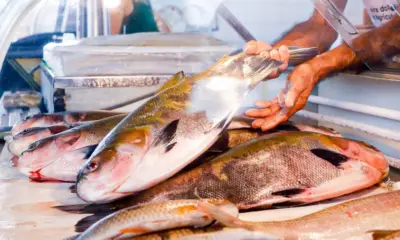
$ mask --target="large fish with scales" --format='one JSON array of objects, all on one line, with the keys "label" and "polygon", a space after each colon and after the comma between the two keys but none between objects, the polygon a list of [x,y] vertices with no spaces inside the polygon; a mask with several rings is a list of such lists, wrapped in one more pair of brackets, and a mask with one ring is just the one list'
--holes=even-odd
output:
[{"label": "large fish with scales", "polygon": [[387,161],[379,150],[365,143],[348,139],[307,132],[283,132],[264,136],[248,141],[209,161],[191,170],[181,173],[154,187],[127,198],[103,205],[81,205],[61,206],[55,207],[68,212],[89,213],[96,214],[85,218],[77,222],[77,230],[83,230],[105,215],[120,209],[145,203],[181,199],[214,198],[224,198],[234,203],[242,210],[267,209],[273,207],[307,204],[340,196],[366,188],[378,183],[387,176],[389,170]]},{"label": "large fish with scales", "polygon": [[230,228],[222,229],[220,226],[216,227],[212,226],[212,227],[200,229],[196,228],[190,228],[178,229],[160,232],[129,238],[129,240],[275,240],[275,238],[269,234],[262,232],[253,231],[241,228]]},{"label": "large fish with scales", "polygon": [[[41,139],[29,145],[21,154],[19,158],[15,163],[20,172],[28,176],[33,180],[42,181],[50,180],[71,182],[75,182],[78,170],[93,152],[99,142],[122,120],[127,116],[127,113],[117,115],[94,121],[87,122],[61,132]],[[145,108],[141,113],[134,116],[131,120],[127,127],[145,124],[148,119],[146,110],[154,112],[154,106],[148,106],[145,104],[141,109]],[[176,74],[167,82],[161,87],[159,91],[166,89],[182,80],[186,76],[181,72]],[[20,150],[25,143],[24,141],[19,141],[12,149]],[[45,129],[57,128],[54,125]],[[39,132],[45,131],[42,128]],[[26,141],[30,141],[28,137]],[[140,131],[137,132],[140,136]]]},{"label": "large fish with scales", "polygon": [[[334,130],[323,127],[298,124],[291,122],[282,123],[275,128],[265,132],[258,129],[251,129],[251,122],[255,119],[251,119],[244,117],[236,116],[232,121],[227,130],[222,133],[220,138],[205,152],[199,157],[181,170],[186,171],[210,160],[236,146],[252,139],[273,133],[285,131],[285,132],[302,131],[321,133],[332,136],[342,136]],[[65,167],[57,166],[56,170],[54,166],[54,171],[61,175],[62,172],[69,172],[69,179],[72,183],[75,179],[82,161],[65,160]],[[71,188],[72,192],[76,193],[75,184]],[[65,159],[72,154],[68,154],[62,159]],[[71,168],[75,170],[73,172],[69,171]]]},{"label": "large fish with scales", "polygon": [[248,230],[265,232],[274,236],[278,239],[302,239],[306,240],[321,239],[394,239],[399,235],[400,225],[400,191],[394,191],[392,192],[379,194],[353,200],[334,206],[325,209],[315,213],[291,220],[284,221],[264,222],[250,222],[241,220],[224,212],[223,210],[208,203],[199,203],[199,207],[208,214],[216,219],[221,223],[229,227],[243,228]]},{"label": "large fish with scales", "polygon": [[[194,160],[210,147],[218,138],[223,130],[227,128],[236,112],[251,89],[252,89],[282,63],[260,56],[248,56],[242,53],[237,55],[223,58],[214,65],[202,72],[194,75],[161,92],[130,114],[115,127],[102,141],[79,172],[77,179],[77,195],[86,202],[99,203],[109,202],[149,188],[172,176]],[[147,113],[146,125],[128,128],[132,118],[137,115],[143,115],[143,111]],[[148,107],[156,110],[149,112]]]},{"label": "large fish with scales", "polygon": [[48,114],[38,114],[31,116],[29,116],[14,125],[10,133],[14,136],[18,134],[23,132],[28,129],[38,127],[46,127],[54,125],[63,124],[69,124],[90,121],[98,120],[112,116],[123,114],[122,112],[110,111],[90,111],[86,112],[64,112]]},{"label": "large fish with scales", "polygon": [[186,227],[203,227],[212,224],[213,219],[203,212],[198,210],[197,206],[199,202],[209,202],[234,216],[238,216],[238,210],[234,204],[222,199],[205,199],[201,200],[181,200],[150,204],[125,209],[110,215],[100,220],[80,235],[74,238],[78,240],[101,239],[116,239],[139,236],[149,233],[170,229]]}]

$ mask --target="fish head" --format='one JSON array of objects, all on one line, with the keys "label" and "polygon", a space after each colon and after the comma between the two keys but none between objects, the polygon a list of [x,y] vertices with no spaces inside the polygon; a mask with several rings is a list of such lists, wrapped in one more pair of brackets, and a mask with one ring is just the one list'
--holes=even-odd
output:
[{"label": "fish head", "polygon": [[20,156],[25,149],[29,148],[29,145],[41,139],[42,139],[69,129],[70,128],[66,125],[55,125],[57,126],[43,127],[37,127],[25,129],[13,137],[13,139],[8,145],[8,149],[12,154],[16,156]]},{"label": "fish head", "polygon": [[63,122],[63,115],[59,114],[35,114],[37,115],[28,116],[14,125],[11,131],[12,135],[14,136],[29,128],[39,127],[43,127],[56,124],[62,122]]},{"label": "fish head", "polygon": [[338,137],[330,137],[331,141],[342,154],[352,159],[355,159],[367,164],[382,173],[382,178],[386,177],[389,172],[389,165],[388,161],[380,150],[373,146],[369,144],[362,141],[352,140],[347,139]]},{"label": "fish head", "polygon": [[78,174],[76,186],[77,186],[77,193],[80,198],[85,201],[98,203],[109,202],[113,200],[131,194],[116,191],[134,171],[135,167],[139,164],[142,158],[148,149],[150,144],[150,127],[138,127],[136,128],[131,128],[118,132],[106,142],[102,142],[89,159],[81,168]]},{"label": "fish head", "polygon": [[66,153],[80,147],[80,139],[84,138],[85,136],[80,129],[68,129],[70,130],[41,139],[29,145],[27,149],[22,152],[18,160],[17,167],[20,172],[28,176],[32,176],[39,173],[41,169],[51,164],[54,160],[59,158]]}]

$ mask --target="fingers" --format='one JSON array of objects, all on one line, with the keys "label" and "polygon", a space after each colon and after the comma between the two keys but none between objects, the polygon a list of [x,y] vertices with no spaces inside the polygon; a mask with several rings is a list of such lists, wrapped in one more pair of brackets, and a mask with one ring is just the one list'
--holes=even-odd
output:
[{"label": "fingers", "polygon": [[245,45],[244,52],[247,54],[252,55],[256,55],[261,53],[262,52],[268,51],[272,49],[271,45],[268,44],[261,41],[257,41],[253,40],[251,41],[250,41]]},{"label": "fingers", "polygon": [[287,121],[289,117],[285,115],[275,114],[277,115],[275,115],[264,120],[264,122],[261,127],[262,132],[263,131],[267,131],[274,128],[279,125],[279,124]]},{"label": "fingers", "polygon": [[265,118],[278,113],[280,109],[280,108],[279,104],[273,104],[269,107],[268,107],[260,109],[252,109],[247,111],[246,114],[246,115],[250,117],[261,118]]}]

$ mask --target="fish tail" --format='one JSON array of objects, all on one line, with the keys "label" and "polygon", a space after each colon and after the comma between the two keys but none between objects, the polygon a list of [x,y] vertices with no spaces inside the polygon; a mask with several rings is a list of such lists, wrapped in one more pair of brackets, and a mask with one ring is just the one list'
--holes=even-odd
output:
[{"label": "fish tail", "polygon": [[81,233],[87,230],[88,228],[101,219],[107,216],[113,212],[109,212],[107,213],[98,213],[85,217],[78,221],[75,225],[75,231],[79,233]]},{"label": "fish tail", "polygon": [[307,48],[303,48],[291,46],[289,48],[289,65],[293,66],[296,65],[300,64],[313,58],[319,54],[318,48],[314,47]]},{"label": "fish tail", "polygon": [[220,223],[228,227],[239,228],[237,227],[243,228],[250,229],[248,230],[253,230],[251,226],[252,225],[247,224],[246,222],[239,219],[234,216],[227,213],[220,208],[213,204],[207,202],[203,202],[203,201],[198,203],[198,209],[216,220]]}]

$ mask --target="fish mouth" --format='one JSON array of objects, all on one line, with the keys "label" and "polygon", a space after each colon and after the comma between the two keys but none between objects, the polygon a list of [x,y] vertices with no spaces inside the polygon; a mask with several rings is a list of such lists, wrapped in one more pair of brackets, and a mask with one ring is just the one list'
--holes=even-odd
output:
[{"label": "fish mouth", "polygon": [[[106,189],[102,191],[85,191],[86,187],[87,188],[91,189],[92,187],[87,184],[85,186],[85,181],[84,177],[78,175],[78,179],[82,179],[79,181],[77,181],[76,186],[75,184],[77,190],[76,193],[79,198],[88,203],[90,203],[103,204],[108,203],[114,200],[122,198],[131,194],[132,193],[120,193],[116,191],[122,183],[117,186],[112,190]],[[86,193],[90,192],[90,194]],[[97,184],[96,187],[98,186]]]}]

